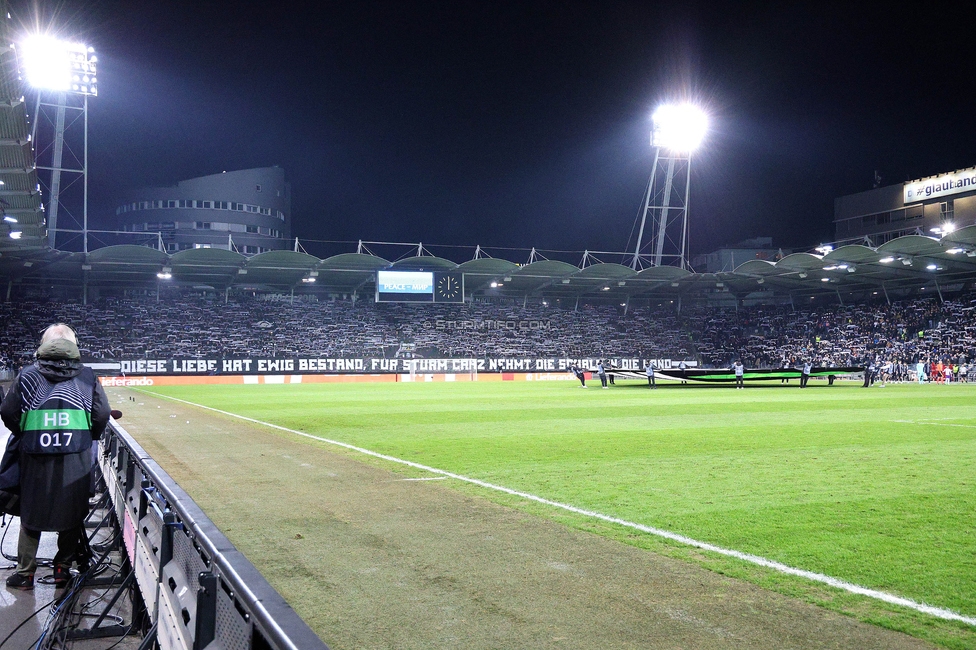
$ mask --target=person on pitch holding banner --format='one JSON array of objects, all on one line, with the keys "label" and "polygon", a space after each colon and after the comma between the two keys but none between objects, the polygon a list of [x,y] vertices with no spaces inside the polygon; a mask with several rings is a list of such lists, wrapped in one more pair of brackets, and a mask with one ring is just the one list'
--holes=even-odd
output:
[{"label": "person on pitch holding banner", "polygon": [[580,382],[582,388],[586,388],[585,381],[585,373],[581,369],[574,365],[570,367],[570,370],[576,377]]},{"label": "person on pitch holding banner", "polygon": [[603,362],[599,361],[597,366],[597,370],[598,376],[604,389],[608,389],[608,383],[606,370]]},{"label": "person on pitch holding banner", "polygon": [[809,359],[803,361],[801,373],[800,384],[800,388],[804,388],[807,386],[808,382],[812,369],[812,365]]},{"label": "person on pitch holding banner", "polygon": [[656,389],[655,375],[652,363],[648,361],[645,369],[647,377],[648,383],[648,387],[651,389]]},{"label": "person on pitch holding banner", "polygon": [[736,389],[740,389],[744,388],[744,367],[740,359],[734,362],[733,368],[735,377],[735,381]]},{"label": "person on pitch holding banner", "polygon": [[20,531],[16,571],[5,581],[8,587],[26,590],[32,589],[37,565],[36,556],[42,531],[58,531],[58,550],[54,560],[54,584],[60,588],[69,582],[71,565],[76,561],[82,562],[85,549],[83,522],[89,511],[90,479],[93,464],[91,447],[104,431],[111,413],[107,397],[91,370],[81,363],[75,334],[69,326],[60,323],[48,327],[43,333],[35,362],[22,370],[0,405],[0,417],[10,432],[6,457],[14,450],[19,461]]}]

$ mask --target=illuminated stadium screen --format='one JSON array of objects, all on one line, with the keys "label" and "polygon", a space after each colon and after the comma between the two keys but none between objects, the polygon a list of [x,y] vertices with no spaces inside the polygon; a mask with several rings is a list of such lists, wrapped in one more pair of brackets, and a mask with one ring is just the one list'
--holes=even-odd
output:
[{"label": "illuminated stadium screen", "polygon": [[463,273],[454,272],[403,271],[377,271],[376,284],[376,302],[447,302],[460,303],[464,301]]}]

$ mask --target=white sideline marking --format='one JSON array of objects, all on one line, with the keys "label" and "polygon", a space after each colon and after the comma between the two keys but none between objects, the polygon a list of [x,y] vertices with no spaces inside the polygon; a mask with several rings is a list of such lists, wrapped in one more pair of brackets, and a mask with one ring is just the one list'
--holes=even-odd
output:
[{"label": "white sideline marking", "polygon": [[[898,423],[903,423],[928,426],[944,426],[951,427],[972,428],[976,428],[976,425],[959,424],[957,423],[940,422],[935,420],[892,420],[889,422]],[[953,419],[951,418],[942,418],[945,419]]]},{"label": "white sideline marking", "polygon": [[399,480],[406,481],[429,481],[442,480],[446,480],[447,477],[443,476],[433,477],[411,478],[404,478]]},{"label": "white sideline marking", "polygon": [[[853,584],[833,577],[789,566],[773,560],[700,541],[672,532],[621,519],[486,482],[373,451],[364,448],[291,429],[282,426],[181,399],[155,393],[149,393],[155,396],[179,402],[253,423],[341,447],[367,455],[437,474],[445,478],[451,478],[549,506],[636,530],[711,552],[731,557],[783,573],[801,577],[849,592],[907,608],[945,620],[958,621],[976,627],[976,617],[966,616],[950,610],[929,605],[906,598]],[[136,388],[141,392],[150,392]]]}]

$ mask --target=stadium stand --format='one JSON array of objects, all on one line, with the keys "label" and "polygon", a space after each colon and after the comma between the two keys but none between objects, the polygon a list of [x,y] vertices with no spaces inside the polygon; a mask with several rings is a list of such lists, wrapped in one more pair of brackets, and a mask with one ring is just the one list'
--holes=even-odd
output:
[{"label": "stadium stand", "polygon": [[695,360],[704,367],[727,367],[737,357],[749,367],[775,367],[809,358],[822,365],[864,365],[874,360],[899,364],[941,360],[962,363],[973,357],[976,327],[972,322],[973,293],[942,302],[927,297],[893,303],[826,306],[795,310],[788,306],[767,306],[733,309],[698,306],[687,307],[679,313],[672,305],[624,310],[611,305],[583,306],[574,311],[537,304],[478,302],[456,305],[387,304],[359,301],[270,300],[243,296],[232,302],[185,295],[178,300],[158,302],[151,298],[109,298],[92,303],[43,301],[0,304],[0,369],[15,369],[31,360],[38,333],[55,318],[76,326],[83,355],[89,360],[115,360],[123,358],[288,357],[292,356],[473,358],[494,357],[628,357]]}]

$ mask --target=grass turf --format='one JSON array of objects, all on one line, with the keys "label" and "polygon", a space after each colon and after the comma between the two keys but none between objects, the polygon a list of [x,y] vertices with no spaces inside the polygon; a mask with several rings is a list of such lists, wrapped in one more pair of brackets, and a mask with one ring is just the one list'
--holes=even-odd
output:
[{"label": "grass turf", "polygon": [[[972,616],[976,615],[976,385],[875,387],[866,391],[851,385],[813,386],[803,391],[777,384],[740,391],[714,387],[671,386],[653,392],[636,385],[583,391],[571,382],[351,384],[160,387],[154,391],[377,451],[764,557]],[[959,623],[947,634],[925,634],[926,617],[913,616],[875,621],[954,647],[973,647],[974,631]],[[790,592],[797,584],[723,564],[716,568]],[[640,546],[653,547],[661,542],[604,526],[568,521]],[[489,498],[512,504],[512,498],[483,492]],[[828,599],[805,593],[805,597],[829,605]],[[873,621],[878,615],[869,611],[857,615]],[[836,607],[857,613],[858,604]]]}]

